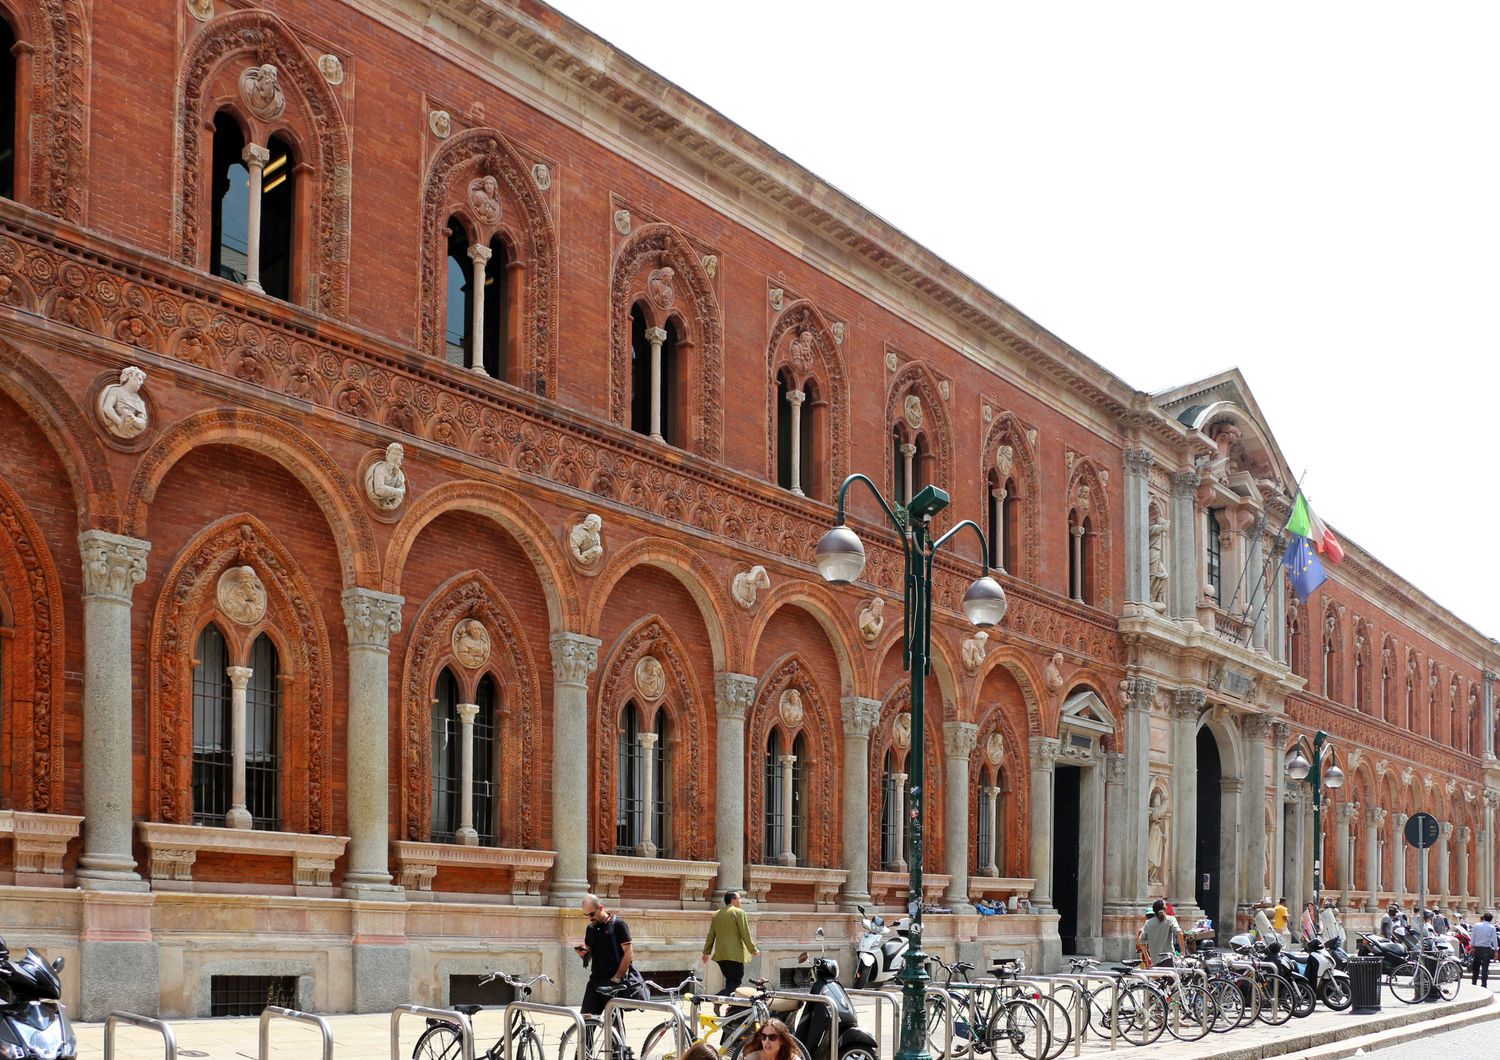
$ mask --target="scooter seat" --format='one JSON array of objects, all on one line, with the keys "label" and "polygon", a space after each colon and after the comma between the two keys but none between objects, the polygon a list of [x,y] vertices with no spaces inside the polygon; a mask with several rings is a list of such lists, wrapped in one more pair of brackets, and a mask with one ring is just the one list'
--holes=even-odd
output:
[{"label": "scooter seat", "polygon": [[773,998],[768,1005],[769,1011],[774,1014],[783,1014],[793,1012],[797,1010],[801,1003],[795,999],[779,998]]}]

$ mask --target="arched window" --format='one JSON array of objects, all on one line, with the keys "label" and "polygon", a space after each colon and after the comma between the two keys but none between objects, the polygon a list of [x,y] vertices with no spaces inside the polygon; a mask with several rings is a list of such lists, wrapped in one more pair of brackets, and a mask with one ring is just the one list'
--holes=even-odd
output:
[{"label": "arched window", "polygon": [[200,634],[195,648],[193,672],[193,752],[192,771],[193,819],[195,824],[223,826],[229,808],[232,765],[230,704],[231,700],[226,642],[218,628],[210,623]]},{"label": "arched window", "polygon": [[1085,604],[1094,605],[1097,598],[1096,571],[1095,553],[1097,540],[1097,535],[1094,529],[1091,516],[1085,516],[1082,522],[1082,533],[1079,539],[1079,550],[1081,566],[1081,582],[1079,599]]},{"label": "arched window", "polygon": [[641,712],[632,700],[621,711],[617,739],[616,854],[648,857],[666,856],[669,821],[666,802],[670,786],[670,773],[665,744],[669,729],[665,712],[658,712],[654,730],[643,730]]},{"label": "arched window", "polygon": [[1288,606],[1286,626],[1289,667],[1294,674],[1305,677],[1301,650],[1303,646],[1301,610],[1293,600]]},{"label": "arched window", "polygon": [[1093,576],[1095,542],[1091,518],[1084,516],[1076,508],[1069,511],[1068,520],[1068,596],[1077,602],[1090,604],[1094,602],[1096,589]]},{"label": "arched window", "polygon": [[250,670],[245,703],[246,718],[245,781],[247,804],[253,827],[278,832],[281,827],[280,785],[281,734],[281,703],[278,653],[270,637],[262,632],[251,646]]},{"label": "arched window", "polygon": [[899,426],[892,429],[893,471],[892,498],[895,503],[904,504],[908,501],[913,491],[909,489],[909,475],[912,465],[906,450],[907,442],[903,432]]},{"label": "arched window", "polygon": [[210,272],[236,283],[245,283],[249,243],[249,173],[244,161],[245,140],[240,125],[230,113],[222,111],[215,117],[213,137],[212,224]]},{"label": "arched window", "polygon": [[497,828],[499,791],[496,767],[499,753],[496,719],[497,698],[495,684],[491,676],[485,675],[476,687],[475,702],[478,708],[474,721],[473,734],[474,747],[472,755],[473,823],[479,846],[497,846]]},{"label": "arched window", "polygon": [[[461,690],[452,672],[445,668],[438,677],[431,713],[432,841],[494,846],[496,842],[497,790],[495,779],[496,736],[495,727],[496,693],[493,679],[486,674],[476,686],[474,704],[460,704]],[[472,749],[470,760],[471,820],[463,820],[464,762],[464,715],[472,716]]]},{"label": "arched window", "polygon": [[291,300],[293,287],[294,238],[296,211],[296,163],[290,144],[281,136],[271,136],[267,146],[269,157],[262,172],[260,218],[260,284],[266,294],[284,300]]},{"label": "arched window", "polygon": [[1022,500],[1015,478],[1007,478],[1001,516],[1003,535],[1002,568],[1014,577],[1020,574],[1021,538],[1022,534],[1021,517]]},{"label": "arched window", "polygon": [[1214,604],[1222,606],[1222,530],[1216,509],[1206,509],[1207,528],[1206,537],[1207,559],[1207,584],[1212,587]]},{"label": "arched window", "polygon": [[887,750],[884,759],[882,777],[882,802],[880,822],[880,864],[883,869],[900,872],[907,868],[907,846],[904,816],[904,803],[906,791],[906,775],[894,771],[893,751]]},{"label": "arched window", "polygon": [[671,445],[680,445],[681,430],[675,397],[683,385],[678,368],[678,327],[675,320],[669,320],[661,328],[649,327],[644,309],[638,302],[631,310],[632,358],[632,375],[631,424],[634,431]]},{"label": "arched window", "polygon": [[1354,675],[1354,704],[1356,711],[1366,712],[1366,698],[1364,685],[1365,677],[1365,668],[1362,651],[1360,649],[1361,641],[1357,635],[1356,640],[1356,649],[1353,657]]},{"label": "arched window", "polygon": [[14,198],[16,186],[16,117],[18,101],[18,66],[13,50],[17,42],[12,27],[0,17],[0,197]]},{"label": "arched window", "polygon": [[[497,236],[485,247],[476,247],[470,240],[467,227],[459,217],[450,217],[447,228],[445,323],[445,358],[449,364],[472,369],[498,379],[508,379],[511,290],[514,272],[504,240]],[[476,314],[475,287],[483,287],[482,312]],[[482,340],[477,351],[473,348],[476,325],[482,332]],[[476,285],[475,276],[482,276],[482,281]]]},{"label": "arched window", "polygon": [[777,458],[777,485],[800,494],[801,490],[793,469],[801,470],[793,461],[793,418],[800,420],[800,410],[795,415],[789,394],[796,392],[788,370],[782,370],[777,377],[776,420]]},{"label": "arched window", "polygon": [[[272,136],[265,148],[246,144],[241,126],[231,113],[222,110],[214,121],[210,269],[216,275],[284,300],[292,299],[295,237],[297,166],[290,143],[282,136]],[[252,221],[258,214],[258,225],[252,234]]]},{"label": "arched window", "polygon": [[1404,716],[1401,724],[1408,729],[1412,729],[1416,720],[1415,703],[1415,690],[1417,665],[1414,660],[1409,658],[1405,684]]},{"label": "arched window", "polygon": [[977,796],[977,840],[973,870],[976,875],[995,877],[1003,875],[1004,855],[1004,833],[1001,772],[985,764],[979,773]]},{"label": "arched window", "polygon": [[1339,691],[1337,678],[1338,654],[1338,643],[1337,620],[1331,610],[1325,618],[1322,642],[1322,670],[1323,692],[1326,698],[1333,700],[1339,699]]},{"label": "arched window", "polygon": [[431,774],[432,794],[431,817],[431,839],[435,842],[452,842],[460,825],[459,819],[461,786],[461,731],[457,708],[459,699],[458,682],[446,667],[439,675],[431,712]]},{"label": "arched window", "polygon": [[469,253],[470,245],[467,233],[461,221],[455,217],[449,219],[446,266],[445,331],[445,359],[450,365],[463,366],[469,365],[470,331],[472,322],[471,289],[472,264]]},{"label": "arched window", "polygon": [[1393,649],[1388,639],[1383,646],[1382,653],[1381,686],[1381,719],[1388,721],[1392,720],[1392,708],[1393,676],[1392,672],[1393,658]]},{"label": "arched window", "polygon": [[823,398],[816,380],[808,377],[802,384],[803,401],[798,419],[799,486],[805,495],[819,499],[826,499],[829,460],[827,419],[829,403]]},{"label": "arched window", "polygon": [[768,736],[765,762],[766,786],[763,856],[766,863],[789,865],[805,864],[807,859],[806,776],[806,745],[804,736],[799,733],[794,739],[788,752],[783,734],[774,729]]},{"label": "arched window", "polygon": [[[251,647],[248,667],[232,666],[226,641],[218,627],[210,623],[202,632],[196,642],[193,675],[193,743],[192,776],[193,816],[195,824],[280,830],[280,682],[278,654],[269,637],[262,633]],[[243,775],[236,777],[234,737],[236,713],[243,711]]]}]

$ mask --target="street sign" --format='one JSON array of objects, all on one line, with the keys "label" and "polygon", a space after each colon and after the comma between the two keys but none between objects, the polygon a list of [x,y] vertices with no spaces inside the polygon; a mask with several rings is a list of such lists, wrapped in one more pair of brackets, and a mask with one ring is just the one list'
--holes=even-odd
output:
[{"label": "street sign", "polygon": [[1436,844],[1439,833],[1438,821],[1430,814],[1423,812],[1412,816],[1407,820],[1404,831],[1405,838],[1408,844],[1420,848],[1430,848]]}]

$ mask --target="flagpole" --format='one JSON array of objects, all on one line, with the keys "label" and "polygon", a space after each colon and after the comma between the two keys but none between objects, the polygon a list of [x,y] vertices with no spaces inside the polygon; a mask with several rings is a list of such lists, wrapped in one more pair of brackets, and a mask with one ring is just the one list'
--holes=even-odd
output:
[{"label": "flagpole", "polygon": [[[1295,509],[1297,496],[1302,495],[1302,486],[1307,470],[1305,469],[1298,478],[1286,522],[1276,536],[1275,541],[1278,545],[1283,541]],[[1263,615],[1269,602],[1271,594],[1269,590],[1264,596],[1254,619],[1246,627],[1246,647],[1253,638],[1253,631]],[[1273,578],[1280,573],[1280,569],[1284,566],[1287,549],[1282,548],[1273,571],[1270,572]],[[1263,564],[1261,580],[1265,580],[1268,572]],[[1259,581],[1251,593],[1252,599],[1255,592],[1260,586]],[[1240,647],[1238,634],[1235,639],[1235,644]],[[1249,609],[1247,604],[1245,615],[1248,617]]]}]

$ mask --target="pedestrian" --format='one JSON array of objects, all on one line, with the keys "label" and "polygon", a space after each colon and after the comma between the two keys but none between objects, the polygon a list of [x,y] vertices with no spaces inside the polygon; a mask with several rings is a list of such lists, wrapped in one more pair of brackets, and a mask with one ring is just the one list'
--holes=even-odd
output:
[{"label": "pedestrian", "polygon": [[582,1015],[601,1015],[607,1001],[614,997],[626,997],[641,1000],[647,1000],[647,993],[641,973],[633,966],[633,944],[627,921],[609,912],[595,894],[585,894],[581,902],[581,910],[589,921],[583,944],[574,947],[584,964],[590,968],[590,975],[580,1009]]},{"label": "pedestrian", "polygon": [[1451,930],[1451,923],[1448,917],[1441,908],[1435,910],[1433,921],[1433,927],[1436,933],[1444,935],[1449,934]]},{"label": "pedestrian", "polygon": [[1305,904],[1300,923],[1301,941],[1305,942],[1314,936],[1316,929],[1316,910],[1313,902],[1309,901]]},{"label": "pedestrian", "polygon": [[1138,934],[1137,947],[1142,955],[1143,967],[1172,967],[1177,952],[1186,952],[1186,942],[1178,922],[1174,916],[1167,914],[1165,901],[1158,897],[1152,904],[1151,912]]},{"label": "pedestrian", "polygon": [[746,962],[759,952],[752,939],[748,919],[742,907],[742,897],[738,891],[726,890],[723,896],[723,905],[712,918],[704,944],[701,960],[706,964],[711,955],[723,974],[725,982],[721,993],[729,997],[743,982]]},{"label": "pedestrian", "polygon": [[1333,897],[1327,897],[1324,902],[1324,906],[1320,918],[1320,937],[1326,948],[1342,947],[1346,937],[1344,929],[1337,915],[1336,902]]},{"label": "pedestrian", "polygon": [[1472,950],[1472,984],[1488,987],[1488,975],[1490,963],[1494,956],[1497,944],[1497,930],[1493,922],[1493,914],[1487,911],[1473,928],[1471,936]]},{"label": "pedestrian", "polygon": [[1395,940],[1395,928],[1400,925],[1400,907],[1392,901],[1380,922],[1379,929],[1380,936],[1387,940]]},{"label": "pedestrian", "polygon": [[700,1042],[687,1050],[682,1056],[682,1060],[720,1060],[720,1054],[717,1049],[705,1042]]},{"label": "pedestrian", "polygon": [[1283,936],[1287,933],[1289,924],[1289,910],[1286,904],[1287,900],[1284,895],[1277,899],[1272,918],[1272,926],[1279,936]]},{"label": "pedestrian", "polygon": [[773,1018],[764,1023],[751,1043],[752,1051],[746,1052],[744,1060],[793,1060],[797,1055],[797,1049],[792,1043],[792,1034],[786,1024],[778,1019]]}]

